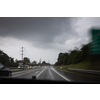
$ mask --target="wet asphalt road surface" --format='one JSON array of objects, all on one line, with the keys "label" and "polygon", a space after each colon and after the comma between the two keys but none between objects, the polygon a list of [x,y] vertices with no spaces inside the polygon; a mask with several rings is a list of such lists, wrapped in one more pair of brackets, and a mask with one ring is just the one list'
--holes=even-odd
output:
[{"label": "wet asphalt road surface", "polygon": [[66,71],[62,71],[54,68],[52,67],[44,67],[42,68],[34,69],[22,71],[16,72],[13,73],[12,76],[13,77],[19,78],[32,79],[32,76],[36,76],[36,79],[39,80],[50,80],[61,81],[76,82],[88,82],[92,83],[97,82],[98,83],[99,82],[100,84],[100,80],[93,78],[88,76],[80,75],[76,73]]}]

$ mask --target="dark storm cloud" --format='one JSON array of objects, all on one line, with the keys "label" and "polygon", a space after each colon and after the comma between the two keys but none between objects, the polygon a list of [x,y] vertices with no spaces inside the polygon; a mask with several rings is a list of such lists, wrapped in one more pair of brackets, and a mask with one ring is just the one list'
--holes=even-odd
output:
[{"label": "dark storm cloud", "polygon": [[77,18],[63,18],[59,17],[55,18],[56,17],[52,17],[48,18],[50,17],[43,18],[45,17],[38,18],[32,17],[34,18],[20,18],[16,17],[18,18],[12,17],[14,18],[0,18],[0,37],[12,37],[22,40],[20,39],[24,40],[29,41],[34,45],[42,48],[49,47],[49,46],[52,47],[54,46],[54,43],[63,44],[66,40],[71,38],[73,37],[77,37],[77,35],[74,31],[72,25],[73,27],[73,22],[74,24],[77,20]]}]

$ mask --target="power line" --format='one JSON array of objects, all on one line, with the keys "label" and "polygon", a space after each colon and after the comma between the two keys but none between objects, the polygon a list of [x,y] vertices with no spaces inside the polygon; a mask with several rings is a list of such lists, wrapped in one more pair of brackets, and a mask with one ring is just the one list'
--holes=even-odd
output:
[{"label": "power line", "polygon": [[7,44],[15,47],[15,42],[13,45],[13,43],[10,39],[10,42],[5,40],[6,39],[0,38],[0,40],[3,40],[1,41],[0,42],[5,43]]},{"label": "power line", "polygon": [[17,53],[17,50],[9,47],[10,46],[1,46],[3,49],[8,50],[15,52],[16,51]]},{"label": "power line", "polygon": [[[11,50],[16,51],[17,48],[15,44],[15,46],[10,44],[10,43],[7,42],[9,41],[5,42],[3,41],[5,40],[1,41],[0,42],[1,45],[0,46],[6,49],[10,49],[11,52]],[[2,45],[3,44],[5,45]],[[12,46],[13,46],[13,47],[12,48]]]}]

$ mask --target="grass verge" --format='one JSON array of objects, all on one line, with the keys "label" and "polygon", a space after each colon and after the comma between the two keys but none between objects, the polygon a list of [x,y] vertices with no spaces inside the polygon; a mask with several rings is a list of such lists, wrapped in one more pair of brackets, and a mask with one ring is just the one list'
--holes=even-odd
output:
[{"label": "grass verge", "polygon": [[97,64],[92,62],[86,62],[85,61],[75,64],[67,65],[55,66],[55,68],[66,70],[67,70],[67,68],[81,69],[92,70],[100,70],[100,65]]},{"label": "grass verge", "polygon": [[80,69],[91,70],[99,70],[100,72],[100,65],[92,62],[86,62],[84,61],[76,64],[66,65],[59,66],[55,66],[55,68],[62,70],[63,70],[76,73],[81,74],[87,76],[95,77],[96,78],[100,78],[100,75],[97,75],[92,73],[88,73],[76,71],[72,71],[67,69],[68,68]]}]

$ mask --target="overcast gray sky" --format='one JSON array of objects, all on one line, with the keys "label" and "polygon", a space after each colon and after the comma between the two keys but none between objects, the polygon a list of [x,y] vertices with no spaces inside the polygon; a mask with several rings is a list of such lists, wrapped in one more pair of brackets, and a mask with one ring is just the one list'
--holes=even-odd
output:
[{"label": "overcast gray sky", "polygon": [[31,61],[37,60],[35,61],[39,62],[40,58],[41,58],[43,62],[45,60],[47,63],[48,61],[53,64],[57,61],[58,54],[61,52],[66,52],[75,48],[75,47],[79,47],[80,48],[82,44],[85,44],[89,42],[90,41],[89,30],[92,27],[99,27],[100,29],[100,18],[98,17],[75,17],[36,17],[22,18],[24,17],[18,18],[20,17],[16,17],[10,18],[12,17],[6,17],[4,18],[0,17],[0,49],[2,50],[10,56],[14,58],[15,59],[21,59],[21,49],[22,45],[25,49],[24,50],[24,57],[29,57]]}]

